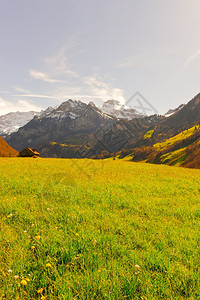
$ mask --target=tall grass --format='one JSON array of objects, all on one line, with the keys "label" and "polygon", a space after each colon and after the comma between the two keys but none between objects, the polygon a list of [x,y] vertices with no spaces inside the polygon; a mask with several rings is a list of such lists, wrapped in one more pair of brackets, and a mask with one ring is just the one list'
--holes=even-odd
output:
[{"label": "tall grass", "polygon": [[0,158],[0,238],[1,242],[0,253],[0,299],[135,299],[200,299],[200,193],[200,171],[165,166],[149,165],[109,159],[103,161],[81,160]]}]

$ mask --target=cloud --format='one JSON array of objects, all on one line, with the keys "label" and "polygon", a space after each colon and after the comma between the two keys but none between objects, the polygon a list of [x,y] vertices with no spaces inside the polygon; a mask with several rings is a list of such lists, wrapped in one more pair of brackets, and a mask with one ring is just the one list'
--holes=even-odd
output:
[{"label": "cloud", "polygon": [[38,106],[27,100],[19,100],[14,103],[11,102],[4,99],[0,98],[0,115],[3,115],[8,113],[11,112],[22,111],[20,112],[35,111],[41,111],[42,108]]},{"label": "cloud", "polygon": [[20,87],[14,87],[14,88],[17,92],[26,93],[30,93],[30,91]]},{"label": "cloud", "polygon": [[130,57],[123,60],[114,67],[119,68],[131,68],[135,67],[150,68],[155,68],[159,69],[169,65],[170,62],[171,64],[172,59],[178,55],[179,51],[179,49],[175,47],[169,47],[165,48],[161,47],[146,47],[148,48],[144,48],[140,49],[140,52]]},{"label": "cloud", "polygon": [[79,76],[74,70],[73,72],[69,66],[69,60],[66,53],[69,48],[73,48],[74,44],[75,43],[72,43],[67,46],[63,46],[56,55],[49,57],[44,59],[46,66],[46,67],[50,73],[51,74],[54,76],[61,75],[68,75],[71,77],[73,77],[78,78]]},{"label": "cloud", "polygon": [[83,81],[84,81],[85,85],[89,87],[89,89],[88,91],[91,96],[97,99],[105,100],[114,99],[118,100],[122,103],[125,103],[124,91],[122,89],[118,88],[112,87],[112,85],[108,83],[103,81],[102,79],[95,76],[90,76],[92,77],[85,77]]},{"label": "cloud", "polygon": [[199,50],[196,52],[187,59],[184,63],[181,69],[182,72],[186,70],[192,62],[193,61],[200,55],[200,50]]},{"label": "cloud", "polygon": [[40,80],[51,83],[60,83],[65,81],[61,80],[60,80],[49,78],[49,75],[45,73],[39,71],[33,70],[29,70],[29,74],[35,79]]},{"label": "cloud", "polygon": [[38,94],[19,94],[21,95],[17,94],[19,95],[12,95],[10,96],[17,97],[21,97],[36,98],[46,98],[51,99],[55,99],[58,97],[53,96]]},{"label": "cloud", "polygon": [[9,94],[9,92],[7,91],[0,91],[0,94]]}]

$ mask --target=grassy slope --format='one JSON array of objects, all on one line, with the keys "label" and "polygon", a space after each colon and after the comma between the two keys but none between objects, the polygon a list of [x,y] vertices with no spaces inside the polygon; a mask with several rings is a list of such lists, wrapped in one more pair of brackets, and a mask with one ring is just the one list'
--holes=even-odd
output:
[{"label": "grassy slope", "polygon": [[172,146],[177,143],[186,139],[193,135],[199,128],[199,125],[197,125],[192,127],[187,130],[185,130],[178,134],[160,143],[157,143],[152,146],[156,149],[156,151],[164,150],[162,149],[167,149],[167,148]]},{"label": "grassy slope", "polygon": [[[171,165],[183,166],[193,168],[200,168],[200,157],[199,155],[200,151],[199,147],[200,143],[200,131],[199,124],[188,129],[183,131],[176,135],[162,141],[163,142],[156,143],[151,146],[145,146],[138,148],[132,149],[132,153],[129,152],[128,156],[130,160],[137,161],[141,161]],[[144,139],[150,139],[154,133],[150,131],[144,135]]]},{"label": "grassy slope", "polygon": [[2,137],[0,137],[0,157],[14,157],[18,155],[18,151],[17,151],[11,147],[4,141]]},{"label": "grassy slope", "polygon": [[[200,243],[200,222],[199,195],[200,171],[187,169],[127,162],[119,160],[91,161],[93,160],[23,159],[16,158],[10,159],[0,158],[0,207],[1,227],[0,238],[1,242],[0,255],[0,299],[170,299],[200,299],[200,271],[199,267]],[[27,279],[26,287],[20,283],[23,278]],[[36,292],[43,287],[42,294]],[[140,265],[139,271],[134,265]],[[20,277],[14,279],[15,274]]]}]

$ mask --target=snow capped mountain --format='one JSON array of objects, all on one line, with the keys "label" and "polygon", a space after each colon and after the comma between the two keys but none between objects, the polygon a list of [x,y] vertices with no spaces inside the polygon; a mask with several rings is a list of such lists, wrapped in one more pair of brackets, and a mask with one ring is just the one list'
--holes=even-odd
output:
[{"label": "snow capped mountain", "polygon": [[88,107],[93,108],[100,117],[103,118],[112,119],[112,117],[103,112],[92,102],[88,104],[80,101],[70,99],[70,100],[63,102],[60,106],[52,107],[48,107],[47,109],[40,112],[36,112],[32,111],[28,112],[15,112],[9,113],[0,117],[0,135],[4,136],[9,135],[14,132],[18,131],[18,129],[22,127],[32,120],[36,116],[40,119],[46,118],[57,119],[57,120],[69,117],[71,119],[76,119],[82,115],[87,113]]},{"label": "snow capped mountain", "polygon": [[109,101],[105,101],[102,107],[102,111],[112,116],[117,118],[126,119],[130,120],[136,118],[140,118],[144,116],[136,110],[130,107],[123,105],[117,100],[107,100]]},{"label": "snow capped mountain", "polygon": [[144,116],[136,110],[121,104],[118,100],[109,100],[103,103],[102,110],[96,106],[92,101],[88,104],[77,100],[68,99],[70,100],[64,102],[60,105],[55,107],[48,107],[47,109],[40,112],[36,112],[32,111],[28,112],[12,112],[2,116],[0,116],[0,135],[4,136],[9,135],[14,132],[18,131],[19,128],[22,127],[32,120],[36,116],[40,119],[46,118],[57,119],[57,120],[69,117],[70,119],[74,120],[78,118],[84,114],[86,117],[87,113],[88,107],[95,110],[96,114],[97,114],[102,118],[111,119],[114,117],[119,119],[121,118],[130,120],[134,118],[138,118]]},{"label": "snow capped mountain", "polygon": [[6,138],[10,145],[14,145],[16,149],[21,149],[29,145],[33,148],[40,148],[44,143],[53,142],[65,144],[81,145],[88,141],[96,140],[96,133],[100,134],[100,129],[104,126],[111,126],[117,119],[105,113],[92,102],[88,104],[80,101],[70,99],[70,100],[63,102],[62,104],[55,108],[50,107],[36,116],[26,124]]},{"label": "snow capped mountain", "polygon": [[166,112],[165,116],[168,117],[172,115],[182,109],[185,105],[186,104],[182,104],[177,107],[178,108],[173,109],[169,109],[167,113]]},{"label": "snow capped mountain", "polygon": [[0,135],[3,135],[10,134],[17,131],[18,129],[26,124],[37,115],[40,114],[40,113],[32,111],[28,112],[12,112],[2,116],[0,116]]},{"label": "snow capped mountain", "polygon": [[83,112],[87,105],[87,104],[84,103],[80,101],[69,99],[69,100],[64,102],[59,106],[52,108],[54,107],[49,107],[48,109],[41,113],[40,117],[43,118],[62,119],[62,118],[71,117],[69,118],[74,119],[76,118]]},{"label": "snow capped mountain", "polygon": [[50,114],[53,110],[54,109],[56,108],[51,106],[49,107],[45,110],[43,110],[37,115],[40,116],[44,116]]},{"label": "snow capped mountain", "polygon": [[102,112],[92,101],[88,104],[87,104],[78,100],[74,100],[70,99],[69,100],[62,103],[61,105],[54,108],[50,107],[39,115],[39,118],[44,118],[61,119],[69,117],[71,119],[75,119],[87,114],[88,108],[93,109],[102,117],[107,118],[113,118],[108,115],[107,114]]}]

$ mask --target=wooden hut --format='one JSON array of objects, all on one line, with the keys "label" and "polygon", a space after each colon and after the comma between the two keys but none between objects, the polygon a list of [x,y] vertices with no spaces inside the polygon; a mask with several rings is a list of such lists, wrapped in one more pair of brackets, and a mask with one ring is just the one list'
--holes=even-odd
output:
[{"label": "wooden hut", "polygon": [[19,154],[19,157],[29,157],[38,158],[40,154],[34,149],[27,147],[26,148],[22,150]]}]

